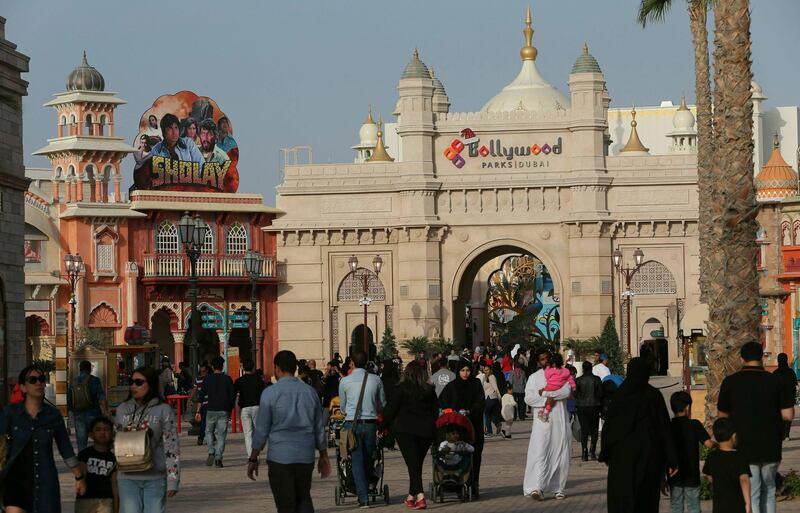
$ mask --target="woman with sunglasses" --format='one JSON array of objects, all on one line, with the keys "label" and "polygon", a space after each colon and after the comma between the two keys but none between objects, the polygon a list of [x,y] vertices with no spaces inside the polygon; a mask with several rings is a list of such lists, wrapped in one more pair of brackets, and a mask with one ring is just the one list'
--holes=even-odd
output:
[{"label": "woman with sunglasses", "polygon": [[60,513],[61,507],[58,472],[55,465],[52,445],[54,440],[63,459],[74,475],[76,493],[82,496],[86,489],[85,477],[81,472],[78,460],[74,453],[61,413],[44,400],[47,377],[43,371],[34,366],[27,366],[20,372],[18,381],[24,398],[23,402],[6,406],[0,419],[0,430],[10,436],[10,441],[7,464],[0,476],[4,488],[3,501],[6,513]]},{"label": "woman with sunglasses", "polygon": [[116,412],[115,425],[117,431],[148,429],[150,433],[150,445],[152,457],[152,466],[149,470],[141,472],[120,472],[118,479],[118,489],[120,497],[120,513],[165,513],[167,497],[174,497],[178,492],[180,477],[179,446],[177,431],[176,417],[172,409],[159,394],[159,372],[153,368],[141,367],[132,372],[129,398],[119,405]]}]

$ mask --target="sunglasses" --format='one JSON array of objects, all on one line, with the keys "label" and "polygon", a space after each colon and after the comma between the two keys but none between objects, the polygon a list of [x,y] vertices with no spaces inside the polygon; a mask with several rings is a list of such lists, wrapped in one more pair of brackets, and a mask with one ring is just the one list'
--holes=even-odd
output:
[{"label": "sunglasses", "polygon": [[47,378],[44,374],[37,376],[30,376],[26,377],[25,382],[28,384],[33,385],[37,383],[46,383],[47,379]]},{"label": "sunglasses", "polygon": [[148,382],[144,379],[133,379],[132,382],[132,384],[138,387],[140,387],[147,383]]}]

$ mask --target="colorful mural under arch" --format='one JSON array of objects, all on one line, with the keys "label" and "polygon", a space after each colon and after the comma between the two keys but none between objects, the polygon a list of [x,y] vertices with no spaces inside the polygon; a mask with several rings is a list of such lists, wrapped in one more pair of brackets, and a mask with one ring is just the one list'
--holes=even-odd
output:
[{"label": "colorful mural under arch", "polygon": [[161,95],[141,117],[134,146],[137,150],[134,154],[135,164],[133,189],[205,192],[236,192],[239,184],[237,165],[239,157],[239,149],[233,137],[232,123],[213,99],[186,90],[170,95]]},{"label": "colorful mural under arch", "polygon": [[515,255],[504,259],[500,267],[488,277],[488,302],[489,318],[493,329],[503,338],[500,342],[512,343],[523,342],[535,345],[539,342],[557,349],[560,342],[560,298],[555,294],[553,281],[547,268],[537,257],[530,255]]}]

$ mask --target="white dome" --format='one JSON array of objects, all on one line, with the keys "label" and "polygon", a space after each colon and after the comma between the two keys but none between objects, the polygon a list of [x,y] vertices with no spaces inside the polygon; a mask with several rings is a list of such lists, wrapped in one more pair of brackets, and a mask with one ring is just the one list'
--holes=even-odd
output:
[{"label": "white dome", "polygon": [[765,100],[766,98],[760,85],[756,81],[751,81],[751,87],[752,99],[759,100]]},{"label": "white dome", "polygon": [[377,142],[378,137],[377,135],[378,129],[377,125],[373,122],[366,122],[360,127],[359,133],[360,145],[366,145],[374,147]]},{"label": "white dome", "polygon": [[695,122],[695,118],[691,111],[679,109],[676,112],[673,117],[673,125],[675,129],[680,130],[690,130],[694,128]]},{"label": "white dome", "polygon": [[524,60],[521,71],[516,78],[499,93],[487,102],[481,110],[487,112],[501,112],[518,110],[535,111],[566,109],[570,107],[570,101],[563,93],[543,79],[537,69],[534,60]]}]

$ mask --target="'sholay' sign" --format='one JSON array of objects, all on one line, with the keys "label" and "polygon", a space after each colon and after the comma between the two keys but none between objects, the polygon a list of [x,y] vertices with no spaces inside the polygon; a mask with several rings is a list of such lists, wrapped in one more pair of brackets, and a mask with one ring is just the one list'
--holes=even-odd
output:
[{"label": "'sholay' sign", "polygon": [[562,151],[562,138],[558,137],[554,144],[546,143],[529,145],[513,145],[505,146],[500,139],[491,139],[488,145],[480,145],[480,139],[470,128],[465,128],[460,132],[461,138],[455,138],[443,152],[444,156],[456,167],[460,169],[466,164],[466,157],[487,159],[492,158],[503,160],[488,160],[481,162],[481,168],[510,168],[533,167],[549,167],[549,160],[520,160],[520,158],[545,155],[560,155]]}]

